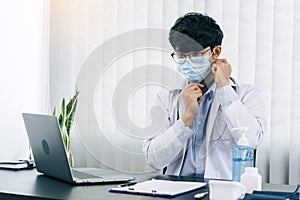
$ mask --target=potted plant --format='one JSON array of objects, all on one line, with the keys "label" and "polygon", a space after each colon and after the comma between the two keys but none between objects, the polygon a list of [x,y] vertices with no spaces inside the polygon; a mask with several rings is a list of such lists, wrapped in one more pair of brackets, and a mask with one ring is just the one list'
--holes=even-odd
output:
[{"label": "potted plant", "polygon": [[71,166],[73,167],[74,165],[74,159],[70,146],[70,135],[75,118],[75,115],[76,111],[79,92],[76,88],[76,90],[75,94],[67,103],[65,98],[62,99],[61,104],[60,112],[61,113],[57,114],[57,109],[55,106],[53,111],[53,115],[57,116],[61,132],[65,147],[69,160]]}]

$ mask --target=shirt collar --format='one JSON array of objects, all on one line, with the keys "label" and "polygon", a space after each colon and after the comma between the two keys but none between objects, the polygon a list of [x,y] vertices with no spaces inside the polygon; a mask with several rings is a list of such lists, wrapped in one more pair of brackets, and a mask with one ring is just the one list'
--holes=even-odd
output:
[{"label": "shirt collar", "polygon": [[[209,87],[209,88],[205,94],[203,95],[207,95],[209,92],[210,98],[213,98],[213,94],[215,93],[218,88],[215,82]],[[231,77],[230,78],[230,84],[232,88],[233,86],[234,90],[235,90],[237,86],[237,84],[235,80]],[[190,82],[186,81],[185,82],[180,90],[181,91],[187,87],[189,83]]]},{"label": "shirt collar", "polygon": [[216,83],[213,83],[209,88],[204,95],[204,96],[207,95],[208,95],[209,98],[212,99],[214,95],[214,94],[216,91],[217,87]]}]

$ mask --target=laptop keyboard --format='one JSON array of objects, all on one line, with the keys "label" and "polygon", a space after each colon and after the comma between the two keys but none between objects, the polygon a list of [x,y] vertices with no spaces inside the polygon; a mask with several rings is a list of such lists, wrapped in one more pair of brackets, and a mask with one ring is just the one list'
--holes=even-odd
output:
[{"label": "laptop keyboard", "polygon": [[91,179],[102,178],[99,176],[97,176],[82,172],[75,170],[72,169],[72,172],[73,176],[79,179]]}]

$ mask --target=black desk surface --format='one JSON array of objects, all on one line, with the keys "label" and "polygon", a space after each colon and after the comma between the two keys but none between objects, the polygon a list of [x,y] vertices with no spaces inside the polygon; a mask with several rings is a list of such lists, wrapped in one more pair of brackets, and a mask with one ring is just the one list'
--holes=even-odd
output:
[{"label": "black desk surface", "polygon": [[[88,200],[105,200],[109,199],[114,200],[147,199],[159,199],[156,197],[142,196],[138,195],[113,193],[108,192],[110,188],[118,186],[120,184],[93,185],[75,186],[68,183],[57,180],[46,176],[39,173],[34,169],[32,170],[11,171],[9,170],[0,170],[0,199],[57,199]],[[187,178],[182,178],[170,176],[159,176],[152,174],[131,174],[131,176],[135,177],[137,181],[143,181],[154,177],[158,178],[163,179],[183,180],[192,181],[193,179],[186,177]],[[197,193],[197,190],[177,197],[171,199],[193,199],[193,195]],[[198,191],[202,191],[207,190],[207,188]],[[197,181],[203,181],[202,179]]]},{"label": "black desk surface", "polygon": [[[105,200],[109,199],[113,200],[148,199],[167,199],[163,198],[126,194],[112,193],[108,192],[110,188],[117,186],[119,184],[97,185],[76,186],[42,175],[34,169],[32,170],[13,171],[7,170],[0,170],[0,199],[15,199],[13,200],[22,199],[57,199],[88,200]],[[159,179],[177,180],[196,181],[202,181],[199,179],[185,177],[165,176],[158,176],[154,174],[133,174],[137,181],[143,181],[155,177]],[[293,191],[294,187],[286,185],[276,185],[264,184],[263,189],[271,190]],[[205,188],[185,194],[172,199],[181,200],[193,199],[194,194],[208,190],[208,188]],[[202,199],[208,199],[208,195],[206,197]]]}]

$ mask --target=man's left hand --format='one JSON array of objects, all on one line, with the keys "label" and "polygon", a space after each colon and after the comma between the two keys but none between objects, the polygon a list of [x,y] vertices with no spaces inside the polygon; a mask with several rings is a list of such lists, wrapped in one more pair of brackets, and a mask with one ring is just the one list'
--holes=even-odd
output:
[{"label": "man's left hand", "polygon": [[225,58],[221,58],[223,59],[216,59],[212,64],[212,71],[215,75],[215,82],[219,88],[223,88],[222,87],[230,84],[230,80],[231,70],[232,72],[231,66]]}]

